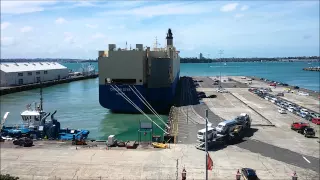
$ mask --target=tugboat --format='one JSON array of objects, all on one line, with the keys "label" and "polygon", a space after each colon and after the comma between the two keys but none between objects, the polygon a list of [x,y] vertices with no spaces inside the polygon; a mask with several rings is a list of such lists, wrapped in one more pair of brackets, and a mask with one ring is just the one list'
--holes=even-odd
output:
[{"label": "tugboat", "polygon": [[89,131],[84,129],[79,130],[64,128],[66,129],[60,129],[60,123],[54,117],[57,111],[54,111],[51,116],[51,120],[45,120],[51,113],[47,113],[43,111],[42,87],[40,87],[40,103],[37,107],[37,103],[35,103],[35,109],[32,109],[30,104],[27,105],[27,109],[21,113],[22,123],[18,125],[14,126],[3,126],[8,116],[9,112],[5,113],[0,127],[1,133],[0,137],[4,139],[9,138],[14,138],[29,137],[33,139],[41,139],[60,140],[64,140],[85,139],[88,137]]}]

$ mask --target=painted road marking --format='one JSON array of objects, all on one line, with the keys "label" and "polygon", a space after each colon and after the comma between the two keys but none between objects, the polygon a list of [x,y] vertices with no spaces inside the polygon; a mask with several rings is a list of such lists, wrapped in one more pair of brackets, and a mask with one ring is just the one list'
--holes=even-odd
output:
[{"label": "painted road marking", "polygon": [[304,159],[309,163],[311,163],[308,159],[303,156]]}]

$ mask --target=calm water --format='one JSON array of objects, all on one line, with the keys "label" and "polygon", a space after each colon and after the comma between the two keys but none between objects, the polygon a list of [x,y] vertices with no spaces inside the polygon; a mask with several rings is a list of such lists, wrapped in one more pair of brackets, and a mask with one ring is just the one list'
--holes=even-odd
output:
[{"label": "calm water", "polygon": [[[44,109],[48,112],[58,111],[55,116],[61,123],[63,127],[82,128],[90,130],[90,138],[105,139],[111,134],[115,134],[118,139],[127,140],[131,140],[138,139],[138,134],[139,120],[149,122],[143,115],[119,114],[111,114],[108,110],[101,107],[98,100],[98,79],[92,79],[57,85],[52,87],[44,88],[43,97],[44,95]],[[302,67],[315,66],[319,66],[319,63],[307,64],[306,62],[292,63],[280,62],[282,63],[229,63],[225,66],[220,66],[220,63],[204,64],[181,64],[181,76],[187,75],[190,76],[209,76],[219,75],[221,70],[221,75],[249,75],[263,77],[310,89],[319,91],[319,72],[302,71]],[[25,109],[25,105],[39,100],[39,89],[0,96],[1,104],[1,118],[8,110],[10,113],[5,124],[15,124],[20,122],[20,113]],[[65,63],[68,68],[78,71],[82,64]],[[160,129],[155,128],[155,134],[162,134]],[[154,115],[150,117],[159,124],[161,124]],[[150,137],[142,135],[143,139]],[[163,120],[168,117],[162,116]],[[96,67],[98,65],[93,63]]]}]

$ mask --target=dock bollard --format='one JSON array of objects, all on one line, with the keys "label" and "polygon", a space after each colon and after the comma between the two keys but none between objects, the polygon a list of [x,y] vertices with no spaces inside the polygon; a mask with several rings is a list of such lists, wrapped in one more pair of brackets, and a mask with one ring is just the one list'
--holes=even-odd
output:
[{"label": "dock bollard", "polygon": [[236,176],[236,180],[240,180],[241,178],[241,174],[240,173],[238,168]]},{"label": "dock bollard", "polygon": [[298,177],[295,171],[294,172],[292,176],[292,180],[298,180]]}]

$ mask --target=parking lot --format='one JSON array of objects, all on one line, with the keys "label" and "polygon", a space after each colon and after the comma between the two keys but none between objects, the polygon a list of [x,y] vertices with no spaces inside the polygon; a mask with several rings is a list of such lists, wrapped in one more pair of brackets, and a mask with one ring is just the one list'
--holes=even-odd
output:
[{"label": "parking lot", "polygon": [[[252,119],[252,128],[256,129],[252,136],[244,143],[237,144],[236,146],[250,151],[259,153],[263,156],[271,156],[275,159],[281,159],[281,157],[287,157],[289,158],[280,160],[289,164],[299,164],[300,167],[305,165],[314,170],[319,169],[319,144],[318,140],[319,134],[319,130],[317,125],[310,123],[310,126],[316,129],[316,138],[307,138],[295,131],[291,130],[291,124],[294,122],[310,122],[305,119],[301,117],[288,112],[287,114],[280,114],[278,111],[279,107],[274,103],[259,97],[255,94],[248,91],[248,88],[241,88],[232,86],[224,87],[229,93],[217,93],[218,86],[202,85],[202,82],[196,82],[200,84],[197,89],[198,92],[204,92],[208,96],[214,94],[218,96],[215,98],[203,98],[202,100],[205,105],[203,108],[207,108],[221,119],[233,119],[241,113],[246,113],[250,115]],[[252,81],[252,84],[247,84],[248,86],[261,87],[270,87],[264,83]],[[272,156],[265,151],[268,149],[274,152],[277,151],[278,156]],[[229,77],[240,83],[244,80],[239,77]],[[311,98],[313,97],[298,96],[301,98]],[[317,103],[311,105],[316,107]],[[270,123],[275,126],[275,127],[270,126]],[[209,117],[209,120],[215,120]],[[205,83],[209,83],[208,79]],[[228,85],[228,81],[224,83]],[[280,89],[279,92],[283,92]],[[278,93],[275,90],[274,93]],[[229,79],[225,77],[224,79]]]}]

